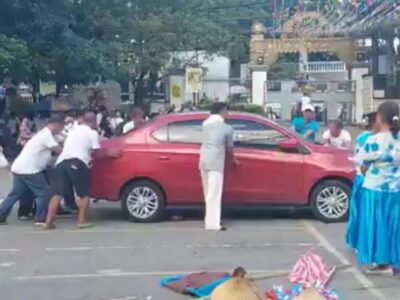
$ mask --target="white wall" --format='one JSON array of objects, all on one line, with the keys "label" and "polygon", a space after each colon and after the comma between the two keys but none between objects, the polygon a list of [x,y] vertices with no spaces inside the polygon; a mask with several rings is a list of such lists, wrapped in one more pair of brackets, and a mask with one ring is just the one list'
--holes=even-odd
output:
[{"label": "white wall", "polygon": [[177,67],[182,68],[186,65],[189,60],[193,63],[199,62],[200,67],[206,68],[206,72],[204,78],[207,79],[228,79],[230,74],[230,59],[224,56],[216,55],[209,55],[204,52],[198,52],[190,51],[185,52],[177,52],[171,53],[171,59],[170,64],[166,67],[172,67],[172,62],[174,58],[181,62]]}]

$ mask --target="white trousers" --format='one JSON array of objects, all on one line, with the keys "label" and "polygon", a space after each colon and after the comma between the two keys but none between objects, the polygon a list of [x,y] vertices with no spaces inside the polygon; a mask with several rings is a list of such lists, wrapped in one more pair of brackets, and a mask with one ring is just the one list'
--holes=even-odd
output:
[{"label": "white trousers", "polygon": [[217,231],[221,229],[221,205],[222,199],[223,187],[224,173],[220,172],[201,170],[201,175],[204,195],[206,207],[205,212],[205,230],[213,230]]}]

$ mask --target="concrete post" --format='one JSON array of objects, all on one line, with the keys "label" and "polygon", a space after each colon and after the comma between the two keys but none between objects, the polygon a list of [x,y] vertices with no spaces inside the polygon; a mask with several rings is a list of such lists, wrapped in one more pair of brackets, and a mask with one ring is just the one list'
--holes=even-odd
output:
[{"label": "concrete post", "polygon": [[267,67],[265,66],[250,66],[252,77],[252,103],[258,105],[260,105],[264,107],[267,101]]},{"label": "concrete post", "polygon": [[364,111],[364,101],[369,101],[370,103],[371,99],[364,99],[363,92],[364,86],[363,82],[364,84],[363,76],[369,73],[369,72],[368,68],[353,68],[351,72],[351,80],[355,82],[355,119],[356,123],[361,123],[362,121],[362,117],[365,112]]}]

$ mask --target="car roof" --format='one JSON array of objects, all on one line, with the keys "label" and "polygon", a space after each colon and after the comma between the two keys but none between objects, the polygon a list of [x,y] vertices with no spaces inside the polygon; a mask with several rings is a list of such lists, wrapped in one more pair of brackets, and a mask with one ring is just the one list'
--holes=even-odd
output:
[{"label": "car roof", "polygon": [[[205,117],[211,114],[207,111],[190,111],[192,112],[173,113],[169,114],[161,115],[156,118],[161,119],[177,119],[191,117],[189,116],[196,117]],[[251,118],[255,119],[266,120],[266,118],[260,115],[256,114],[249,113],[243,112],[233,112],[229,111],[229,116],[236,117],[240,117]],[[273,123],[275,123],[271,120],[267,119],[269,121]]]}]

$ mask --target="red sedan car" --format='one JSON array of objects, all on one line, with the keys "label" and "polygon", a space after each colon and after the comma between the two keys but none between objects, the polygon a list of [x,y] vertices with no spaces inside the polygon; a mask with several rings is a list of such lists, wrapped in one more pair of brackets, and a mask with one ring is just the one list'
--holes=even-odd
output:
[{"label": "red sedan car", "polygon": [[[232,113],[225,121],[235,129],[235,147],[234,152],[239,164],[226,163],[225,182],[223,200],[223,206],[289,206],[310,207],[317,218],[326,222],[336,222],[345,220],[348,212],[354,169],[348,152],[309,143],[292,131],[263,117],[244,113]],[[114,201],[121,201],[123,211],[132,221],[145,222],[158,221],[162,218],[167,207],[180,206],[201,206],[204,201],[198,165],[202,122],[208,117],[208,113],[191,113],[160,116],[143,127],[118,138],[104,141],[103,148],[118,148],[122,150],[122,156],[117,159],[99,159],[94,161],[92,171],[92,197]]]}]

